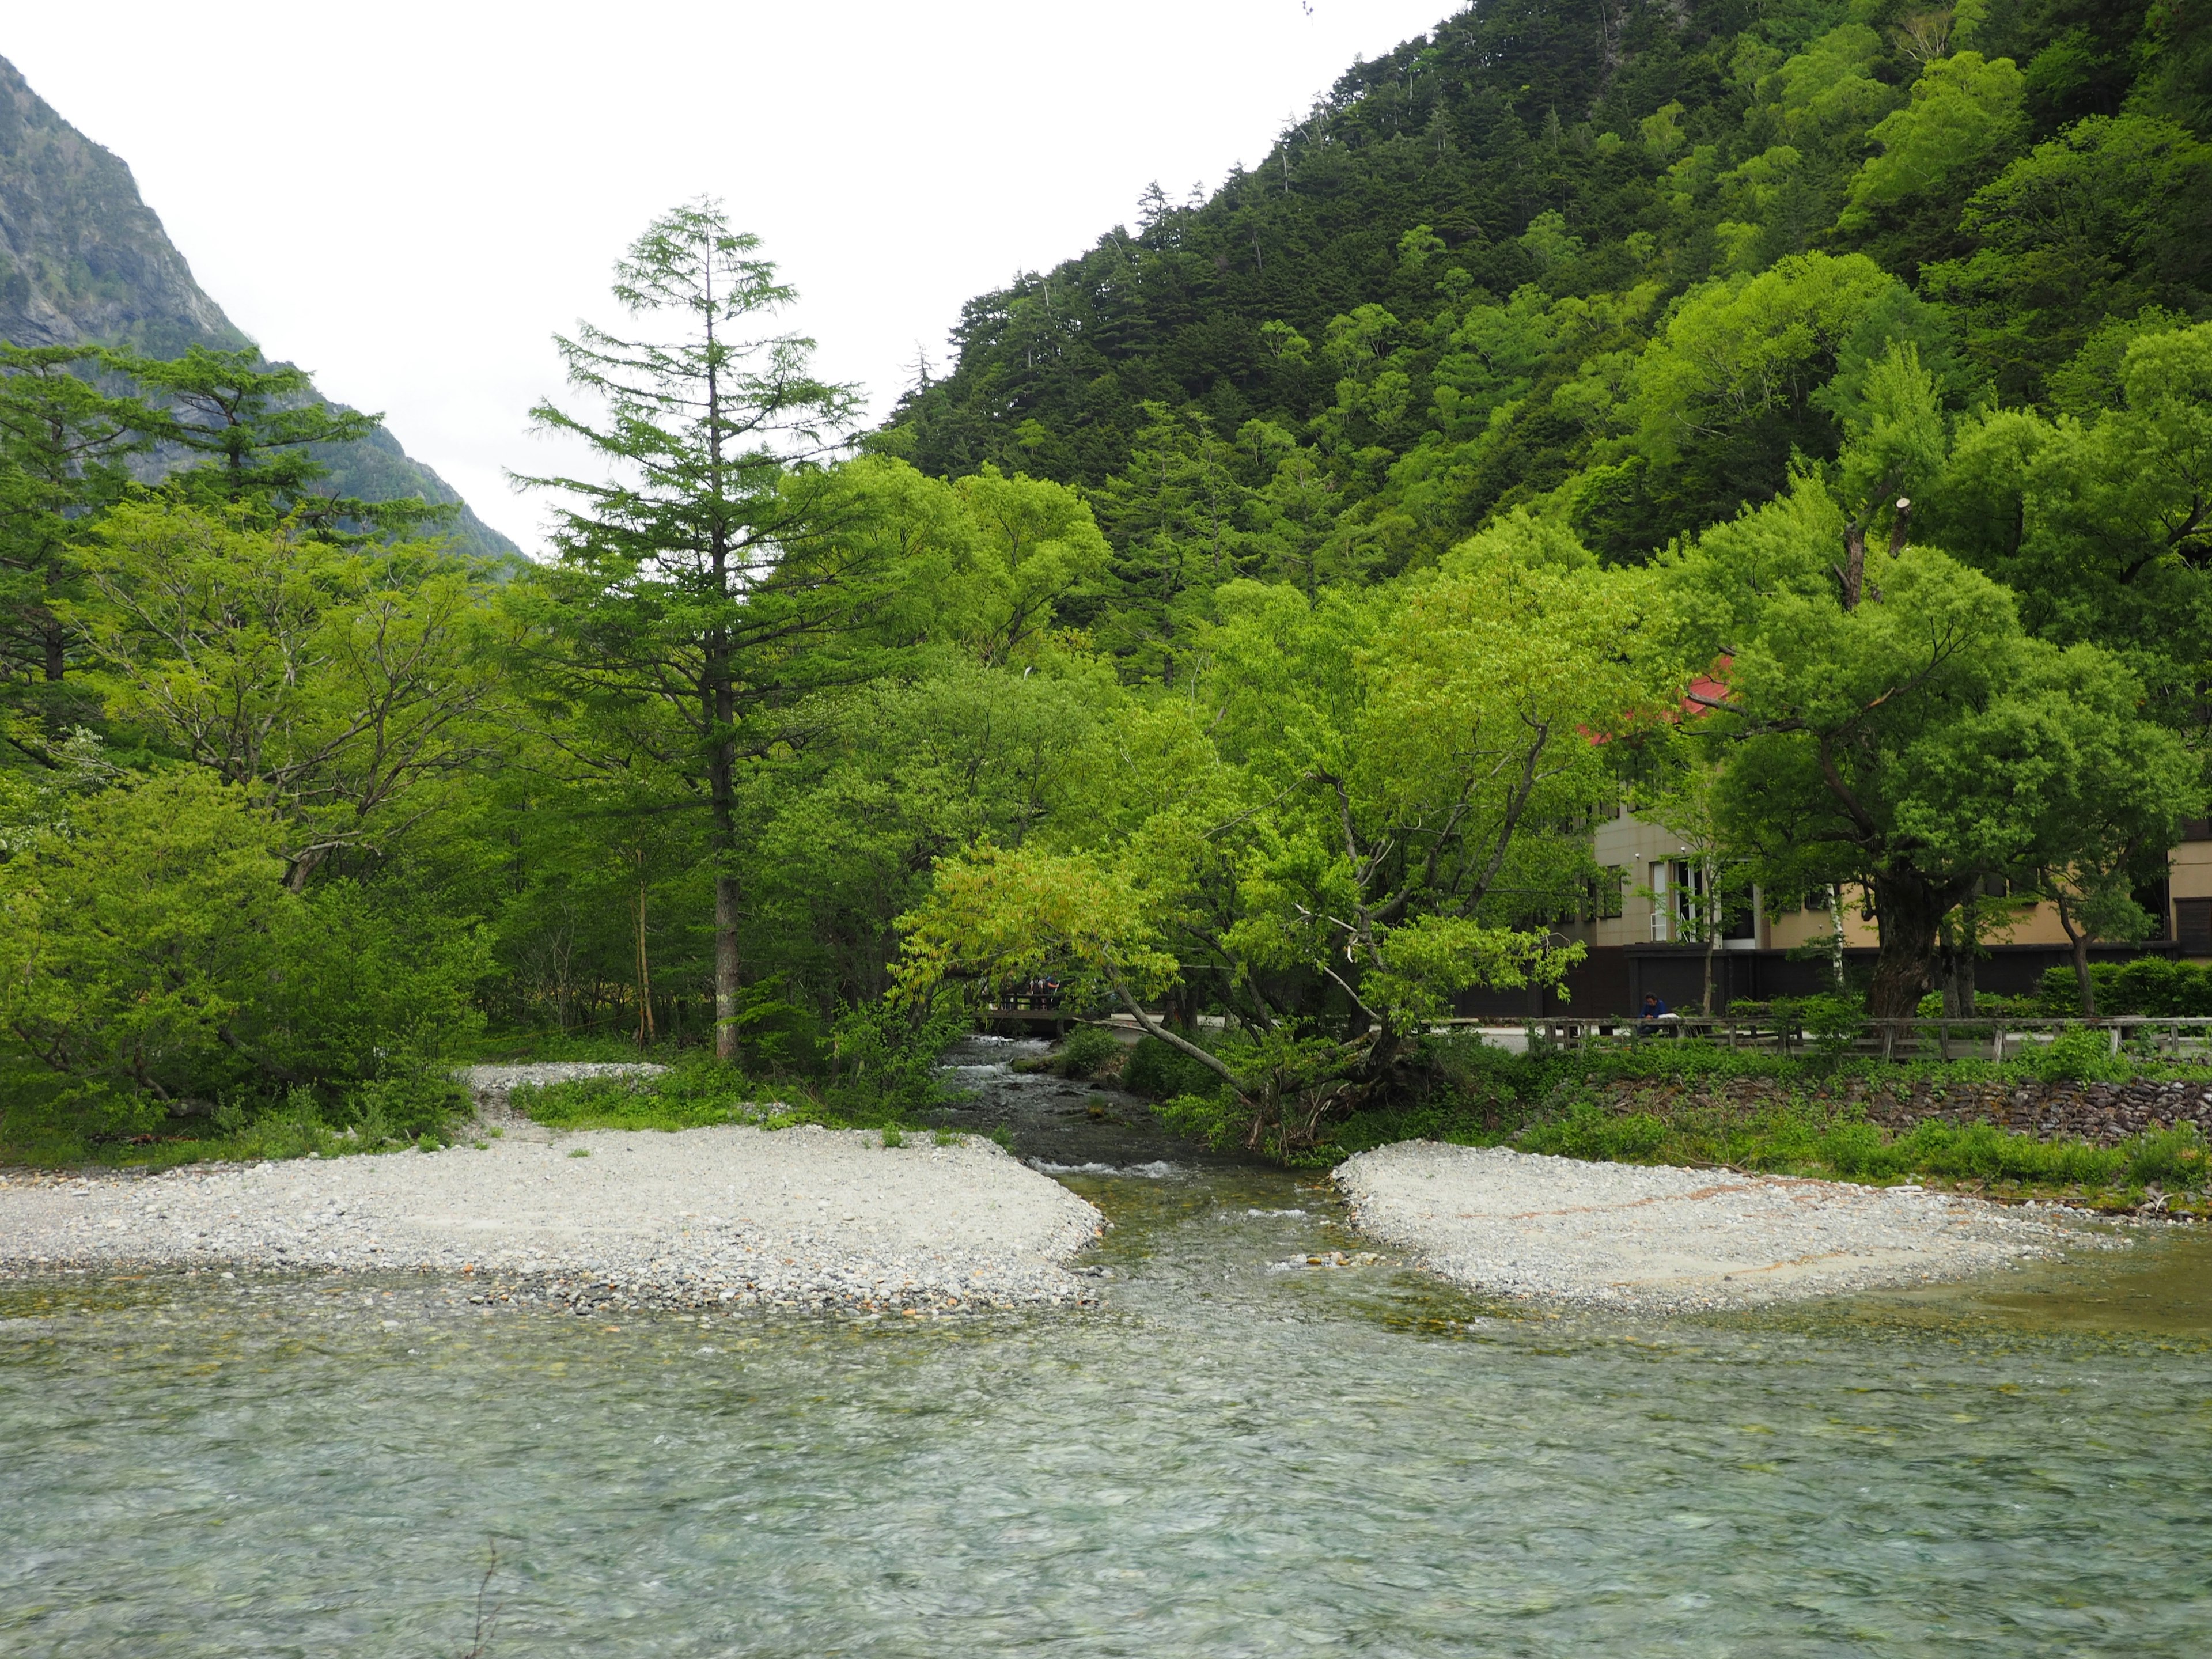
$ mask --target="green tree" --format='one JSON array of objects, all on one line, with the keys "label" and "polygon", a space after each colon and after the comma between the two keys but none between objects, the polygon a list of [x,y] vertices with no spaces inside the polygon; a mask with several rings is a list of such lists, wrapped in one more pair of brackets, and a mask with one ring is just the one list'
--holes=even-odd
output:
[{"label": "green tree", "polygon": [[[1847,519],[1820,482],[1802,477],[1789,497],[1708,534],[1667,568],[1688,661],[1728,656],[1729,692],[1711,727],[1733,741],[1720,788],[1719,817],[1774,888],[1802,891],[1826,882],[1857,883],[1869,895],[1881,933],[1869,1009],[1876,1018],[1910,1018],[1929,981],[1939,926],[1989,878],[2060,860],[2046,848],[2069,834],[2088,836],[2092,821],[2067,808],[2074,787],[2105,787],[2086,757],[2174,753],[2172,736],[2136,712],[2133,679],[2118,658],[2086,644],[2065,652],[2026,635],[2011,593],[1946,554],[1906,543],[1869,562],[1861,593],[1847,593],[1831,553],[1844,543]],[[2185,778],[2161,764],[2150,769],[2158,810],[2177,816],[2187,805]],[[2067,861],[2101,857],[2083,840]]]},{"label": "green tree", "polygon": [[[1479,539],[1389,596],[1326,591],[1310,605],[1295,591],[1243,580],[1224,586],[1192,696],[1127,714],[1116,725],[1124,774],[1121,832],[1095,846],[988,846],[939,862],[931,894],[905,919],[901,984],[916,997],[948,979],[1001,984],[1051,969],[1129,1008],[1150,1030],[1223,1079],[1235,1133],[1285,1152],[1311,1141],[1325,1117],[1387,1082],[1410,1035],[1466,987],[1556,983],[1577,954],[1544,927],[1589,866],[1583,823],[1614,788],[1601,749],[1588,734],[1632,714],[1645,689],[1620,650],[1640,618],[1632,580],[1594,568],[1523,562],[1504,539]],[[1146,1006],[1160,995],[1222,1008],[1237,1036],[1217,1053]]]},{"label": "green tree", "polygon": [[520,480],[557,495],[558,564],[525,586],[527,612],[545,641],[535,665],[548,694],[571,714],[613,735],[615,750],[650,751],[706,804],[714,869],[714,980],[719,1054],[735,1057],[742,982],[738,791],[740,750],[757,738],[757,720],[807,687],[809,648],[843,629],[882,594],[866,582],[896,550],[878,540],[845,538],[866,505],[849,479],[815,465],[843,439],[857,405],[852,391],[817,380],[808,366],[813,343],[792,334],[750,333],[793,298],[753,236],[733,232],[718,204],[701,201],[656,219],[617,265],[613,295],[633,317],[668,329],[656,337],[632,338],[587,325],[557,340],[572,389],[595,408],[573,414],[547,402],[532,412],[540,430],[577,441],[608,471],[600,479],[560,473]]},{"label": "green tree", "polygon": [[328,859],[349,849],[387,853],[488,756],[483,717],[498,692],[485,574],[432,546],[403,544],[366,553],[311,538],[289,524],[259,529],[235,513],[221,518],[156,499],[127,503],[106,514],[75,556],[85,593],[62,611],[91,657],[112,716],[247,794],[283,822],[289,884],[298,891]]},{"label": "green tree", "polygon": [[1966,351],[2008,400],[2039,399],[2046,372],[2070,357],[2106,317],[2131,315],[2148,304],[2191,313],[2200,306],[2212,273],[2212,248],[2202,229],[2212,215],[2212,148],[2171,121],[2126,114],[2085,119],[2013,163],[1968,201],[1962,226],[1978,244],[1972,254],[1929,270],[1925,286],[1964,313]]},{"label": "green tree", "polygon": [[356,443],[381,427],[382,416],[337,408],[316,397],[308,373],[289,364],[267,365],[257,349],[220,350],[193,344],[179,358],[162,360],[110,352],[104,360],[107,368],[132,376],[162,410],[158,438],[206,459],[174,475],[170,487],[179,500],[206,511],[250,510],[264,523],[289,516],[322,539],[356,543],[414,532],[452,519],[458,509],[412,497],[374,502],[331,495],[317,489],[331,471],[313,453],[313,447]]},{"label": "green tree", "polygon": [[2027,134],[2024,78],[2009,58],[1986,60],[1978,52],[1965,52],[1928,64],[1911,88],[1911,102],[1875,124],[1867,137],[1881,148],[1853,175],[1838,228],[1874,243],[1887,266],[1916,275],[1918,265],[1967,252],[1957,237],[1958,200],[1975,190],[2015,154]]},{"label": "green tree", "polygon": [[1222,583],[1245,573],[1247,491],[1237,477],[1238,453],[1220,439],[1204,414],[1146,403],[1128,466],[1107,483],[1096,496],[1106,532],[1115,549],[1115,605],[1110,624],[1098,630],[1099,643],[1120,659],[1132,678],[1173,684],[1185,672],[1195,629],[1206,615],[1211,592]]},{"label": "green tree", "polygon": [[[2202,729],[2198,688],[2212,667],[2205,641],[2212,624],[2212,324],[2182,328],[2153,319],[2146,327],[2115,328],[2117,367],[2110,374],[2084,367],[2070,378],[2084,388],[2106,387],[2112,405],[2097,408],[2094,396],[2053,419],[2030,409],[1985,409],[1962,422],[1937,485],[1928,490],[1929,533],[2015,590],[2029,628],[2061,643],[2093,642],[2124,653],[2169,725]],[[2101,341],[2093,338],[2082,356],[2098,356]]]},{"label": "green tree", "polygon": [[0,738],[36,764],[49,765],[65,730],[96,711],[63,690],[75,642],[57,605],[76,590],[71,550],[101,511],[125,497],[131,486],[128,461],[149,447],[161,422],[140,400],[105,392],[96,381],[101,357],[80,347],[26,348],[0,344]]},{"label": "green tree", "polygon": [[1865,256],[1813,253],[1788,258],[1754,276],[1714,280],[1686,295],[1636,366],[1628,415],[1633,430],[1629,447],[1653,469],[1646,533],[1650,541],[1729,516],[1740,502],[1762,501],[1786,486],[1793,454],[1824,459],[1838,454],[1843,438],[1830,386],[1851,385],[1899,338],[1930,346],[1940,337],[1940,324],[1900,283]]},{"label": "green tree", "polygon": [[0,1019],[17,1045],[45,1066],[105,1092],[175,1103],[237,1074],[238,1018],[264,985],[284,901],[279,827],[239,790],[197,770],[179,769],[100,793],[75,807],[68,831],[46,834],[0,865]]}]

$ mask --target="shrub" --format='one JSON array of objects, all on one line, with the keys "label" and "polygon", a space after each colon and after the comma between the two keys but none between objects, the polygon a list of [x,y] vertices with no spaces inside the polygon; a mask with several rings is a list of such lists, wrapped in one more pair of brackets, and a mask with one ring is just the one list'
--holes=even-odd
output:
[{"label": "shrub", "polygon": [[947,1000],[921,1017],[883,1000],[849,1007],[835,1024],[830,1097],[845,1110],[910,1111],[942,1103],[948,1097],[936,1063],[945,1048],[971,1029],[967,1012],[955,1000]]},{"label": "shrub", "polygon": [[2063,1031],[2030,1060],[2036,1073],[2045,1083],[2081,1082],[2106,1079],[2124,1080],[2133,1070],[2126,1057],[2112,1054],[2110,1037],[2106,1032],[2091,1028],[2075,1027]]},{"label": "shrub", "polygon": [[696,1051],[659,1076],[629,1074],[590,1077],[538,1086],[517,1087],[511,1097],[514,1109],[537,1121],[562,1127],[679,1129],[726,1123],[758,1121],[763,1115],[759,1090],[741,1072]]},{"label": "shrub", "polygon": [[1097,1077],[1123,1060],[1124,1046],[1109,1028],[1094,1025],[1079,1025],[1071,1031],[1054,1058],[1053,1069],[1071,1079]]},{"label": "shrub", "polygon": [[2136,1185],[2157,1184],[2169,1188],[2202,1188],[2212,1178],[2212,1149],[2197,1127],[2186,1124],[2172,1129],[2147,1132],[2126,1143],[2129,1181]]},{"label": "shrub", "polygon": [[1220,1079],[1206,1066],[1158,1038],[1149,1036],[1143,1036],[1130,1052],[1120,1074],[1123,1088],[1155,1101],[1168,1101],[1187,1095],[1211,1097],[1222,1088]]},{"label": "shrub", "polygon": [[[2212,967],[2163,957],[2144,956],[2123,963],[2094,963],[2089,969],[2100,1016],[2212,1017]],[[2079,1016],[2082,1012],[2078,977],[2069,965],[2047,969],[2039,987],[2040,1012],[2057,1017]]]},{"label": "shrub", "polygon": [[361,1139],[374,1145],[390,1139],[438,1134],[471,1108],[468,1093],[438,1061],[411,1054],[392,1057],[373,1079],[348,1094],[344,1109]]},{"label": "shrub", "polygon": [[1627,1162],[1650,1158],[1668,1139],[1668,1127],[1656,1115],[1643,1111],[1618,1115],[1606,1113],[1593,1102],[1583,1101],[1565,1115],[1531,1127],[1521,1136],[1518,1144],[1522,1151],[1589,1159]]}]

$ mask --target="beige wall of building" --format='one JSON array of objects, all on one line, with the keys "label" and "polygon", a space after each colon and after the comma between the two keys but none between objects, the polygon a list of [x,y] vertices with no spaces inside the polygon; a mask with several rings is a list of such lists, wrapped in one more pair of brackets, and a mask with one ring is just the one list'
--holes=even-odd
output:
[{"label": "beige wall of building", "polygon": [[[1690,852],[1671,831],[1637,817],[1624,807],[1594,832],[1592,854],[1603,872],[1586,921],[1561,927],[1560,932],[1596,947],[1681,941],[1686,935],[1679,917]],[[2180,939],[2187,956],[2212,961],[2212,828],[2198,823],[2170,854],[2165,937]],[[1790,949],[1828,935],[1832,922],[1824,899],[1812,906],[1757,892],[1755,932],[1723,941],[1722,949]],[[2019,905],[2005,927],[1984,941],[1991,944],[2063,945],[2068,942],[2053,906],[2037,901]],[[1873,949],[1880,935],[1858,887],[1846,887],[1841,895],[1844,940],[1848,947]]]}]

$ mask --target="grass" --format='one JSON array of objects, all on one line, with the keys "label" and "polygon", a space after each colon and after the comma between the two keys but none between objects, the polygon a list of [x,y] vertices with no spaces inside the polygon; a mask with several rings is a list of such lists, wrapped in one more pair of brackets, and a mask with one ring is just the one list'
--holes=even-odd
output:
[{"label": "grass", "polygon": [[[2212,1148],[2194,1127],[2148,1132],[2112,1147],[2071,1138],[2048,1140],[1984,1123],[1955,1126],[1931,1120],[1895,1134],[1869,1120],[1860,1095],[1930,1083],[1951,1086],[2048,1080],[2027,1061],[1881,1062],[1845,1055],[1799,1060],[1690,1044],[1650,1043],[1620,1050],[1516,1055],[1455,1042],[1435,1045],[1428,1057],[1433,1085],[1423,1099],[1355,1115],[1306,1161],[1324,1164],[1373,1146],[1414,1137],[1605,1161],[1751,1170],[1879,1183],[1911,1180],[1999,1196],[2061,1198],[2107,1208],[2135,1208],[2154,1185],[2179,1213],[2212,1213]],[[2205,1082],[2205,1068],[2136,1063],[2129,1076]],[[1752,1103],[1729,1100],[1724,1087],[1741,1079],[1775,1085]],[[1635,1110],[1619,1112],[1604,1100],[1631,1084]]]},{"label": "grass", "polygon": [[695,1049],[672,1056],[669,1070],[659,1075],[596,1077],[514,1089],[508,1098],[514,1109],[540,1123],[557,1128],[676,1131],[732,1123],[777,1130],[802,1124],[878,1129],[887,1146],[896,1146],[914,1127],[902,1104],[860,1090],[830,1091],[799,1079],[750,1078]]},{"label": "grass", "polygon": [[[149,1103],[93,1101],[40,1068],[0,1060],[0,1164],[46,1168],[125,1167],[161,1169],[198,1162],[253,1162],[409,1149],[442,1150],[464,1125],[469,1105],[465,1092],[434,1066],[420,1078],[370,1083],[335,1105],[298,1090],[286,1098],[173,1119]],[[893,1147],[915,1129],[910,1112],[939,1102],[906,1097],[871,1078],[870,1085],[748,1077],[696,1049],[663,1048],[645,1056],[669,1066],[657,1078],[594,1078],[513,1091],[514,1109],[552,1127],[673,1131],[731,1122],[775,1129],[805,1123],[878,1129]],[[480,1048],[469,1060],[639,1060],[635,1048],[611,1038],[556,1040],[538,1036]]]},{"label": "grass", "polygon": [[404,1150],[424,1141],[433,1150],[441,1146],[466,1096],[457,1086],[371,1084],[336,1106],[301,1087],[276,1098],[227,1103],[186,1117],[170,1117],[156,1105],[100,1097],[31,1066],[0,1065],[0,1164],[43,1168],[132,1168],[160,1170],[200,1162],[243,1163]]}]

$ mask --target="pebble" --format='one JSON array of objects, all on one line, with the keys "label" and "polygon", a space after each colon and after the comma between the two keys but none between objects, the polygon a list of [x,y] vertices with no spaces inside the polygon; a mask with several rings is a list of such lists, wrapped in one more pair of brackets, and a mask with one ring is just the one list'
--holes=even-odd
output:
[{"label": "pebble", "polygon": [[594,1131],[532,1139],[510,1134],[474,1148],[66,1177],[0,1174],[0,1272],[21,1274],[95,1265],[441,1273],[531,1288],[581,1313],[616,1309],[774,1307],[891,1310],[1073,1305],[1099,1299],[1094,1283],[1066,1265],[1104,1226],[1093,1206],[977,1136],[942,1146],[916,1137],[890,1149],[875,1132],[720,1126],[676,1133]]},{"label": "pebble", "polygon": [[1633,1166],[1411,1140],[1356,1156],[1334,1172],[1359,1229],[1413,1252],[1427,1268],[1469,1289],[1541,1300],[1661,1311],[1731,1307],[1966,1278],[2063,1254],[2069,1247],[2119,1248],[2127,1241],[2057,1206],[2008,1207],[1910,1187],[1882,1188],[1716,1170]]}]

